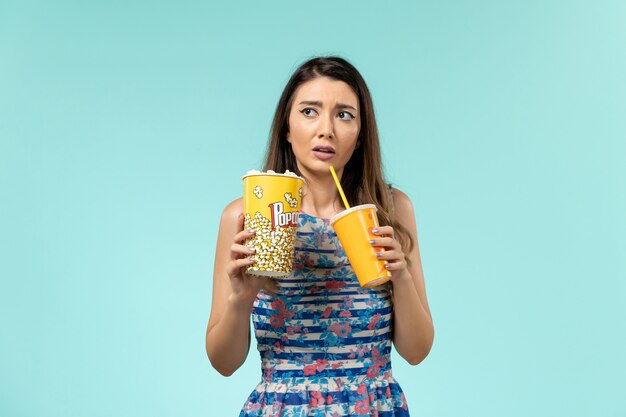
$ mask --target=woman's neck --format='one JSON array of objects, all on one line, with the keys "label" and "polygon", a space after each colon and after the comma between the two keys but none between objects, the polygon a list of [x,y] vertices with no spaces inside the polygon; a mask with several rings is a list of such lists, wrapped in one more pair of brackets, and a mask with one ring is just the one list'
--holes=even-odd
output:
[{"label": "woman's neck", "polygon": [[324,177],[310,175],[305,177],[305,183],[302,201],[301,211],[316,217],[329,218],[340,212],[343,208],[337,188],[331,175],[323,176]]}]

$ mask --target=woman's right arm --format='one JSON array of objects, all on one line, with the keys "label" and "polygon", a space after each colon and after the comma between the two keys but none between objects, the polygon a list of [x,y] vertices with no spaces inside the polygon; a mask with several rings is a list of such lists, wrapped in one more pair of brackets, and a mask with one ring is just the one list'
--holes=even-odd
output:
[{"label": "woman's right arm", "polygon": [[227,206],[222,214],[216,248],[213,279],[212,305],[206,333],[206,352],[213,367],[224,376],[229,376],[244,363],[250,346],[250,319],[253,303],[259,290],[265,287],[272,292],[273,288],[268,288],[266,279],[250,276],[243,272],[246,267],[255,262],[248,257],[255,253],[244,246],[245,240],[255,234],[243,230],[243,199],[237,199]]}]

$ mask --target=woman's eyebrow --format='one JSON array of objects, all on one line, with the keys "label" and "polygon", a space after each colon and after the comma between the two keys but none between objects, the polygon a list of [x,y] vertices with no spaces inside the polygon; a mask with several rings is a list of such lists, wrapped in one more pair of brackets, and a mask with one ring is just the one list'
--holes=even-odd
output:
[{"label": "woman's eyebrow", "polygon": [[[323,107],[322,103],[319,101],[301,101],[299,104],[311,105],[321,107]],[[342,109],[347,108],[352,109],[356,111],[357,109],[354,107],[350,105],[342,103],[338,103],[335,108],[339,108]]]},{"label": "woman's eyebrow", "polygon": [[338,103],[336,107],[342,109],[347,108],[352,109],[356,111],[357,109],[354,107],[350,105],[341,103]]}]

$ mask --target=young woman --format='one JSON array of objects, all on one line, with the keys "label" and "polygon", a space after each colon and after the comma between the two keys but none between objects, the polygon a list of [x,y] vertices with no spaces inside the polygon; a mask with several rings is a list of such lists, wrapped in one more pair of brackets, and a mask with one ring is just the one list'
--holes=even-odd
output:
[{"label": "young woman", "polygon": [[[299,216],[294,271],[292,275],[278,279],[256,277],[244,273],[245,268],[254,263],[254,252],[243,244],[254,233],[244,229],[242,199],[235,200],[226,207],[222,215],[215,257],[212,308],[206,335],[206,351],[212,364],[222,375],[229,376],[244,363],[250,346],[250,320],[251,316],[262,361],[262,379],[243,406],[240,416],[409,416],[405,397],[392,375],[390,357],[392,341],[400,355],[412,365],[418,364],[428,355],[433,342],[434,330],[425,290],[412,203],[405,194],[385,183],[382,172],[378,134],[370,93],[359,72],[346,60],[336,57],[319,57],[307,61],[298,68],[288,82],[279,101],[274,118],[265,167],[281,173],[288,169],[304,177],[306,182]],[[381,226],[370,244],[385,248],[380,258],[386,260],[393,279],[385,284],[369,289],[360,287],[329,221],[331,217],[345,209],[328,168],[334,166],[350,204],[376,204]]]}]

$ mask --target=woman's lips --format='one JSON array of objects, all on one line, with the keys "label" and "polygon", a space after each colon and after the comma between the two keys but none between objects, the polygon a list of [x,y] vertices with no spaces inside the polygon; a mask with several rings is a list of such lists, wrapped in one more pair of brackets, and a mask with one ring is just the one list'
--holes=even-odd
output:
[{"label": "woman's lips", "polygon": [[313,154],[319,159],[325,161],[330,159],[334,157],[335,155],[335,153],[324,152],[320,151],[313,151]]}]

